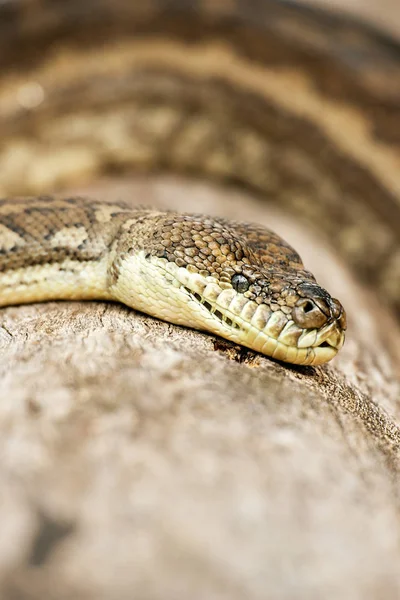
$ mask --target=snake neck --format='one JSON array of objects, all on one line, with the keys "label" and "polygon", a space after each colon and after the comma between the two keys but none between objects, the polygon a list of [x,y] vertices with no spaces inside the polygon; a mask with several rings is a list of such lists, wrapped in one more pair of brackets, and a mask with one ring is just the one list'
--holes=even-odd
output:
[{"label": "snake neck", "polygon": [[139,210],[122,224],[111,248],[108,286],[110,297],[136,309],[169,322],[212,332],[230,340],[281,360],[298,364],[319,365],[334,357],[343,344],[346,325],[345,313],[339,301],[332,298],[305,269],[298,254],[285,242],[274,233],[258,225],[236,222],[194,214]]}]

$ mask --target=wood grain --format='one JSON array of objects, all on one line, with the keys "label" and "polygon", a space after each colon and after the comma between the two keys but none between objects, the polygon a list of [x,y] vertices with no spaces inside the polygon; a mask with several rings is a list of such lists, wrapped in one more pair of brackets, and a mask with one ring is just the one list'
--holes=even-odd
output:
[{"label": "wood grain", "polygon": [[[373,299],[351,282],[350,275],[323,246],[319,260],[303,257],[309,265],[342,281],[351,308],[360,299],[362,310],[350,310],[350,334],[347,344],[332,365],[315,369],[287,367],[209,336],[163,323],[110,303],[56,303],[2,309],[0,330],[2,398],[0,415],[2,504],[0,519],[4,542],[0,546],[1,597],[7,598],[172,598],[265,598],[266,588],[270,598],[376,598],[377,590],[387,598],[396,598],[400,590],[398,567],[399,505],[398,459],[400,443],[396,382],[387,342],[396,340],[394,327],[387,331],[386,341],[377,336]],[[296,234],[301,252],[310,238],[281,215],[267,215],[259,201],[219,189],[165,179],[158,181],[103,182],[88,191],[104,197],[115,194],[124,200],[137,195],[151,203],[192,206],[238,217],[243,210],[262,219],[280,221],[290,239]]]}]

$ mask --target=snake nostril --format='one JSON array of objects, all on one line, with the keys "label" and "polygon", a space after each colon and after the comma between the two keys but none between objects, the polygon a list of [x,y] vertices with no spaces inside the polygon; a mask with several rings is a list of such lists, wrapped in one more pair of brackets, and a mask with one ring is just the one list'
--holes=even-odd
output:
[{"label": "snake nostril", "polygon": [[301,327],[308,328],[320,328],[327,322],[328,318],[316,304],[310,299],[303,298],[298,301],[292,312],[292,317],[295,323]]},{"label": "snake nostril", "polygon": [[312,311],[315,307],[315,305],[310,301],[306,301],[303,306],[303,309],[304,313],[308,313]]}]

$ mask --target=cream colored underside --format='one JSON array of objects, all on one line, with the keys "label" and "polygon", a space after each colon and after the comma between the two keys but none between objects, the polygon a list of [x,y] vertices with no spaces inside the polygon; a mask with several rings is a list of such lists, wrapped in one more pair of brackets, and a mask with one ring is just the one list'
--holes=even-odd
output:
[{"label": "cream colored underside", "polygon": [[107,264],[106,260],[88,263],[83,263],[79,261],[68,260],[61,264],[56,264],[28,267],[0,274],[0,306],[37,302],[61,299],[68,300],[111,299],[107,289]]}]

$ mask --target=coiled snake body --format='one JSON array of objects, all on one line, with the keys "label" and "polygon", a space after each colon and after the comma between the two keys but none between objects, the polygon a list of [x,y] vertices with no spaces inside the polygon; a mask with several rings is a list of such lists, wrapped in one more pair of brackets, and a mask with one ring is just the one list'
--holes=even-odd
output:
[{"label": "coiled snake body", "polygon": [[345,316],[341,305],[317,284],[292,248],[275,234],[258,226],[199,216],[130,208],[119,203],[108,205],[81,198],[53,199],[39,195],[72,179],[134,168],[180,170],[233,180],[305,217],[324,232],[356,271],[373,285],[384,301],[398,311],[400,304],[400,120],[400,48],[361,26],[342,19],[274,1],[195,2],[156,0],[150,3],[134,3],[123,0],[85,3],[20,0],[0,7],[0,54],[3,70],[0,85],[2,141],[0,149],[0,188],[4,195],[38,194],[34,199],[7,199],[0,204],[0,306],[56,298],[114,299],[171,322],[207,330],[284,361],[316,365],[331,359],[344,342]]}]

